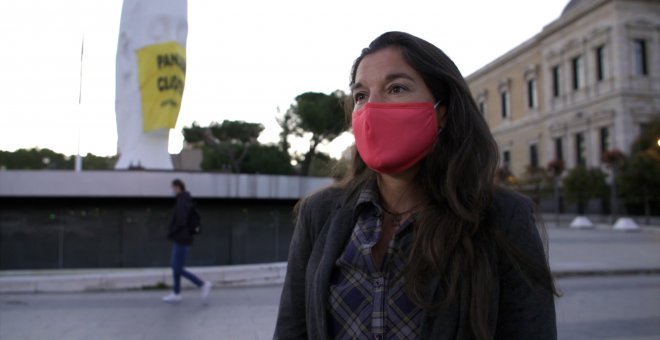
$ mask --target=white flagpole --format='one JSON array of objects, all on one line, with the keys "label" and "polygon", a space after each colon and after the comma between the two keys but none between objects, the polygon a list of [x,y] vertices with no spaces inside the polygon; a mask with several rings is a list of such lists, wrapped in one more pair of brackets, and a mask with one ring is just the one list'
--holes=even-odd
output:
[{"label": "white flagpole", "polygon": [[75,172],[82,172],[82,158],[80,154],[81,134],[81,123],[82,107],[81,103],[82,95],[82,84],[83,64],[84,42],[84,34],[82,38],[81,49],[80,69],[79,80],[79,94],[78,117],[78,129],[77,152],[75,160]]}]

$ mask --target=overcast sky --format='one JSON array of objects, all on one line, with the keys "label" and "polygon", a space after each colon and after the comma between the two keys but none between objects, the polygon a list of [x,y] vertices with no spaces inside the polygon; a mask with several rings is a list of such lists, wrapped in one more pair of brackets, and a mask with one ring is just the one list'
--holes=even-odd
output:
[{"label": "overcast sky", "polygon": [[[406,31],[429,41],[444,50],[466,76],[534,35],[559,16],[568,0],[511,0],[361,1],[357,0],[319,1],[243,1],[189,0],[186,86],[177,128],[170,133],[170,152],[177,153],[182,147],[181,128],[195,121],[205,124],[226,119],[263,123],[266,128],[260,139],[264,143],[277,142],[279,130],[275,120],[278,106],[284,112],[298,94],[309,91],[329,93],[337,89],[347,91],[349,68],[361,49],[382,32],[394,30]],[[80,137],[81,153],[116,154],[117,137],[114,109],[116,52],[122,0],[2,0],[0,4],[0,75],[0,150],[38,147],[75,155]],[[336,156],[351,143],[352,137],[346,134],[330,145],[320,148]],[[84,34],[85,40],[81,107],[78,102],[81,41]],[[306,143],[297,142],[301,149]]]}]

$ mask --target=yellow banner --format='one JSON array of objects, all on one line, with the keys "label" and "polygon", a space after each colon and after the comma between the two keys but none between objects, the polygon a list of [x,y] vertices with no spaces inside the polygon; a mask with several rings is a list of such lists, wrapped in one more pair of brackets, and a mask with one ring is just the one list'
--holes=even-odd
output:
[{"label": "yellow banner", "polygon": [[138,70],[142,102],[143,120],[144,133],[162,128],[174,128],[179,114],[185,81],[186,61],[186,49],[177,42],[172,42],[150,45],[138,50]]}]

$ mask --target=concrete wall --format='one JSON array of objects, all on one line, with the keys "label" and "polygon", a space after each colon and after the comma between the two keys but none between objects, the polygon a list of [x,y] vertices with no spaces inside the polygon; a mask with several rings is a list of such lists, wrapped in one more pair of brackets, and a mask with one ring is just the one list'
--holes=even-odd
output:
[{"label": "concrete wall", "polygon": [[197,237],[189,261],[189,265],[212,266],[232,264],[266,263],[286,260],[293,227],[293,208],[298,199],[333,183],[332,179],[311,177],[139,171],[87,171],[78,173],[71,171],[0,171],[0,270],[19,269],[146,267],[165,267],[169,265],[171,246],[166,237],[174,204],[170,183],[175,178],[183,179],[196,202],[202,218],[202,234]]},{"label": "concrete wall", "polygon": [[72,171],[0,171],[0,197],[171,197],[171,181],[176,178],[181,179],[194,197],[203,198],[234,199],[291,199],[296,200],[308,194],[333,183],[331,178],[288,176],[181,172],[129,171],[86,171],[77,173]]}]

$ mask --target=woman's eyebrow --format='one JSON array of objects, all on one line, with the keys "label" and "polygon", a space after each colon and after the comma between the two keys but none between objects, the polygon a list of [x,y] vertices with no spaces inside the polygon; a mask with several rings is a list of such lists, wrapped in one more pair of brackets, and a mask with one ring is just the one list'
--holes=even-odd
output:
[{"label": "woman's eyebrow", "polygon": [[415,82],[415,79],[409,75],[405,73],[393,73],[388,75],[384,78],[388,81],[392,81],[399,78],[403,78],[409,80],[413,82]]},{"label": "woman's eyebrow", "polygon": [[363,87],[363,85],[362,84],[358,82],[359,83],[355,83],[350,86],[350,90],[353,91],[354,91],[359,88]]},{"label": "woman's eyebrow", "polygon": [[[415,83],[415,79],[409,75],[405,73],[391,73],[393,74],[388,74],[384,79],[388,82],[401,78],[409,80]],[[362,83],[358,82],[351,85],[350,88],[351,91],[354,91],[359,88],[363,87]]]}]

